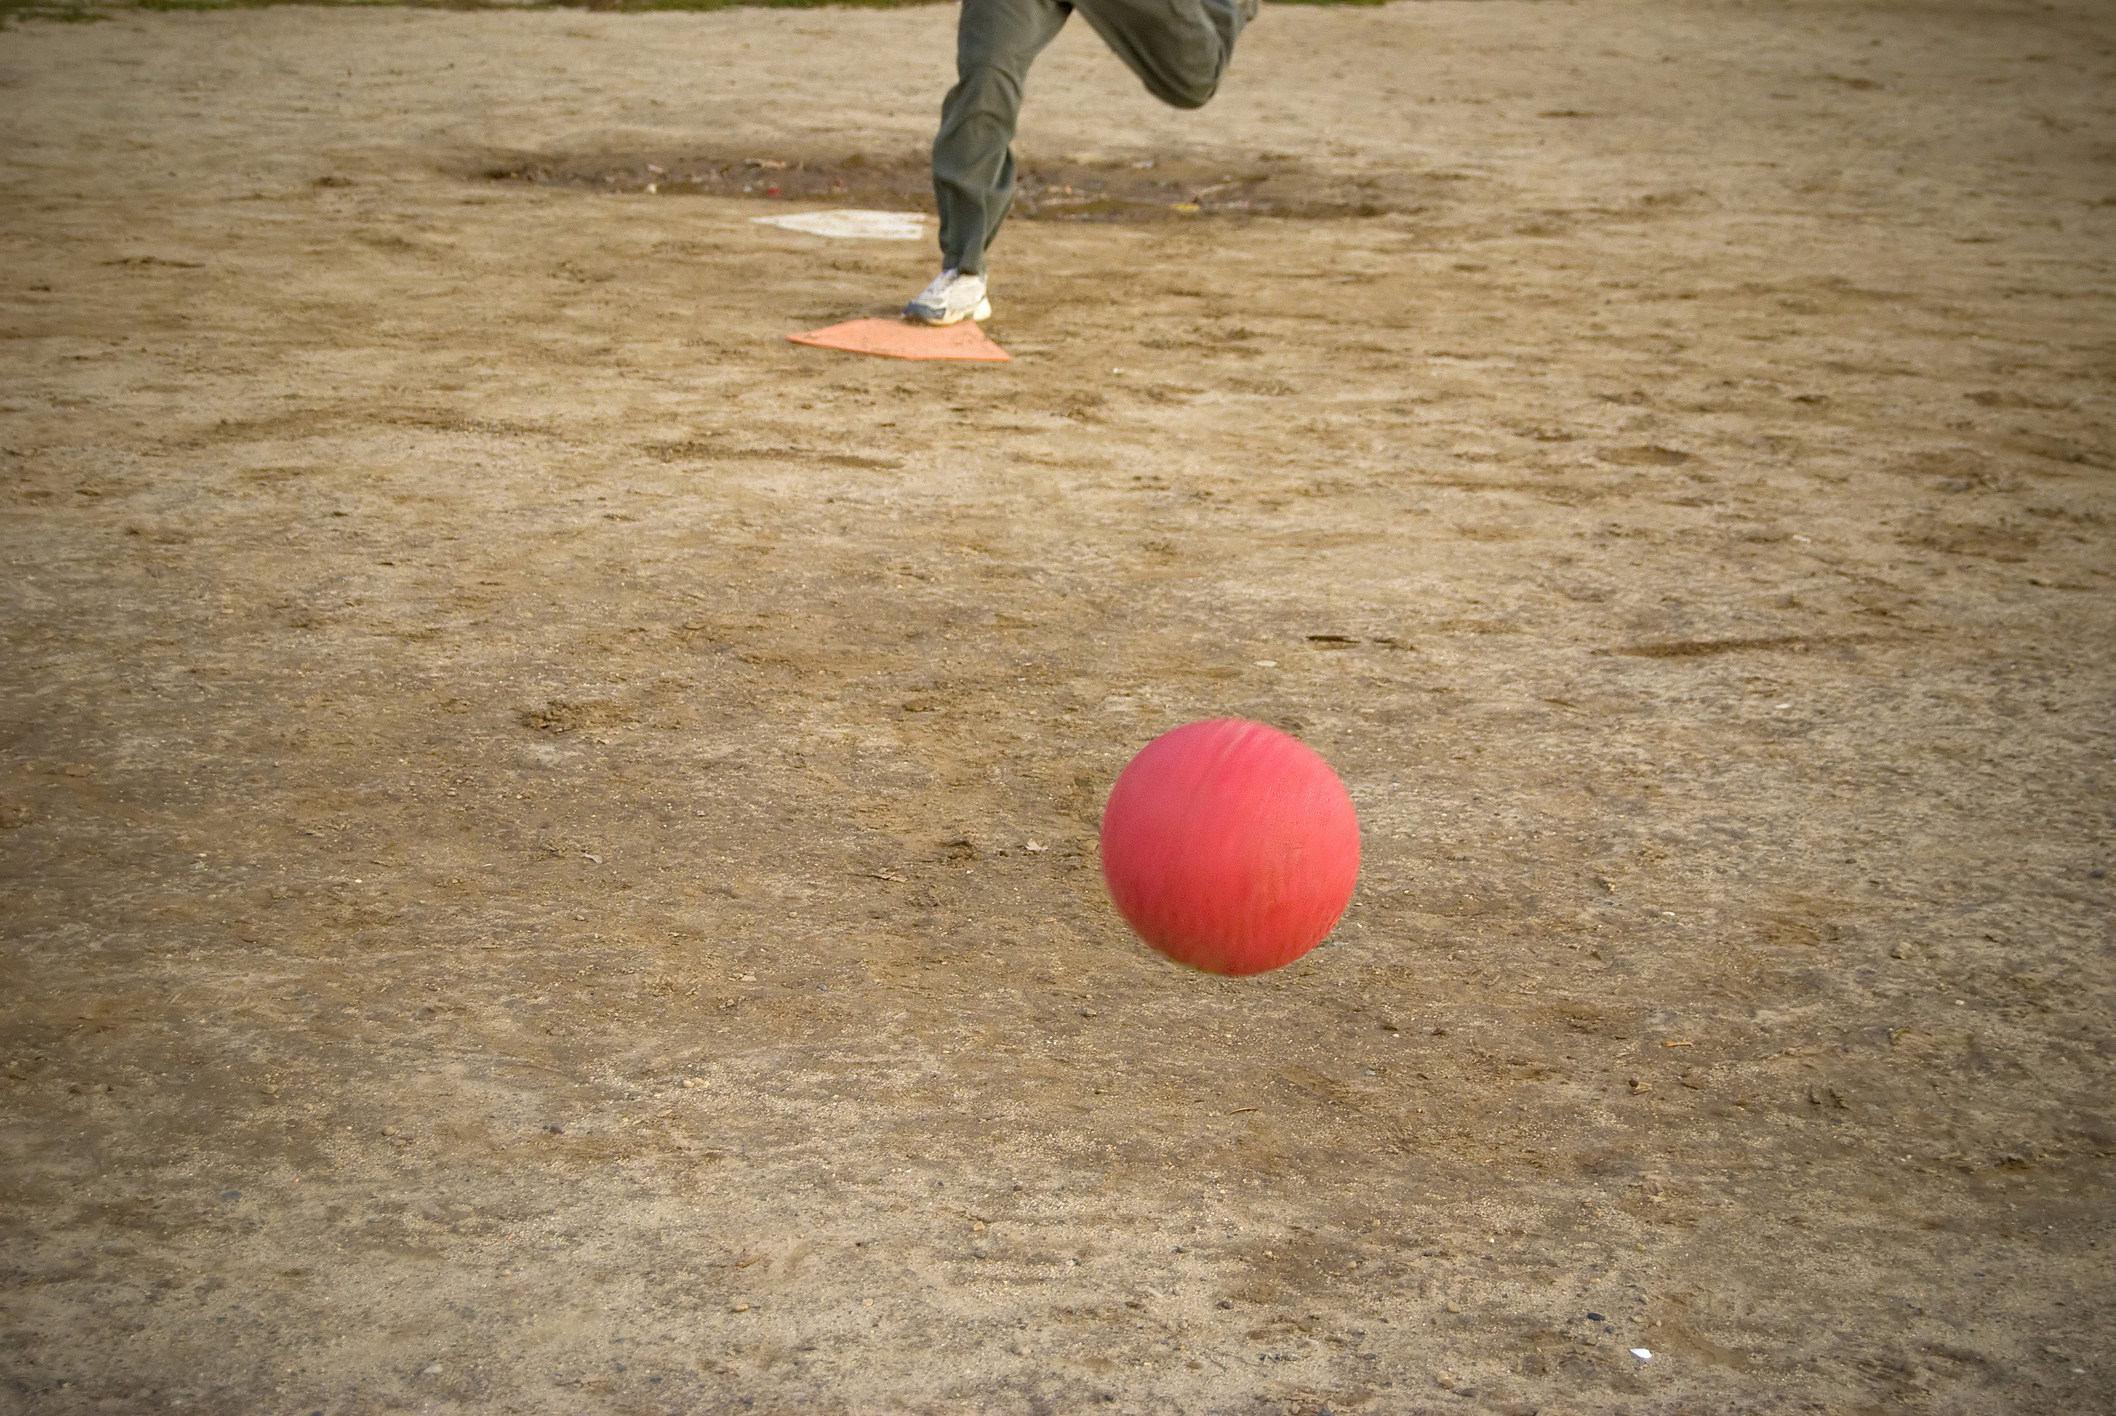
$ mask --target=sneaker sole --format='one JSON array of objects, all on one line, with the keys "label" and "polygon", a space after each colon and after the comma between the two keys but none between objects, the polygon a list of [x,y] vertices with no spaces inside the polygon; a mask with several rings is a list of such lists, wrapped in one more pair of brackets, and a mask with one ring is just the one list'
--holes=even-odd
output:
[{"label": "sneaker sole", "polygon": [[934,318],[926,316],[908,306],[903,312],[904,318],[913,322],[933,327],[943,327],[967,320],[980,322],[991,317],[992,309],[990,299],[983,299],[973,310],[950,317]]}]

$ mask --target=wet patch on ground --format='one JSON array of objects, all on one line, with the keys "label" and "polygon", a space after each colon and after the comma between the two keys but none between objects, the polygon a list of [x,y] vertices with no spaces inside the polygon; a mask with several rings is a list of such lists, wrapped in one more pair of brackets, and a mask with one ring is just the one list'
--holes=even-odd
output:
[{"label": "wet patch on ground", "polygon": [[[1158,158],[1133,160],[1078,158],[1023,163],[1013,215],[1027,219],[1141,223],[1216,217],[1266,217],[1315,220],[1371,217],[1428,210],[1445,200],[1449,189],[1469,179],[1462,173],[1319,173],[1290,158],[1269,154],[1246,159]],[[877,158],[858,153],[837,157],[743,154],[690,150],[653,153],[584,153],[499,156],[473,165],[469,174],[486,181],[517,182],[668,196],[750,197],[764,201],[831,202],[889,210],[934,211],[930,169],[923,153]]]}]

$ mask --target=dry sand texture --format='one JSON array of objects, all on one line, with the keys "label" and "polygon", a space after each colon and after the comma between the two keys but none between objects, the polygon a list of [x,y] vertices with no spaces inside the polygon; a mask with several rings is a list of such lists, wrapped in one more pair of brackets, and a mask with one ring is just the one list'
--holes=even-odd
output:
[{"label": "dry sand texture", "polygon": [[[1023,150],[1049,171],[1205,173],[1367,193],[1379,215],[1016,224],[994,265],[1005,366],[903,365],[787,345],[785,332],[890,310],[932,274],[926,247],[834,242],[750,224],[765,200],[489,180],[491,169],[644,171],[645,156],[914,164],[948,75],[951,10],[616,15],[328,9],[147,15],[0,32],[0,462],[5,481],[0,1407],[42,1412],[1597,1413],[2109,1411],[2111,1274],[2112,330],[2114,16],[2105,4],[1485,3],[1265,11],[1213,108],[1159,110],[1077,24],[1037,72]],[[1095,812],[1128,754],[1179,721],[1231,712],[1291,727],[1339,766],[1364,814],[1367,870],[1340,933],[1299,967],[1251,982],[1189,976],[1129,941],[1098,888]]]}]

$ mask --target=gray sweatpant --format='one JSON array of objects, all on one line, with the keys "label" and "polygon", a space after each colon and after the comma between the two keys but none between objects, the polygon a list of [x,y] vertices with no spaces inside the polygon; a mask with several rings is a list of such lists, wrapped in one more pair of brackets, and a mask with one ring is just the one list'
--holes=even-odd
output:
[{"label": "gray sweatpant", "polygon": [[1244,21],[1237,0],[962,0],[958,32],[958,81],[945,98],[932,156],[943,267],[982,274],[986,252],[1012,204],[1017,173],[1011,149],[1027,73],[1036,55],[1054,39],[1075,8],[1156,97],[1178,108],[1198,108],[1210,99],[1226,69]]}]

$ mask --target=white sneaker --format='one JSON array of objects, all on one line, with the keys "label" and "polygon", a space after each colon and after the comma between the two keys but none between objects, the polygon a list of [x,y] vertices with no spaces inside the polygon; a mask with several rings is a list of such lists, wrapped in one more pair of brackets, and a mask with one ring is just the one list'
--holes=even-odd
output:
[{"label": "white sneaker", "polygon": [[985,276],[949,269],[943,271],[921,294],[903,308],[903,316],[907,319],[929,325],[949,325],[965,320],[981,321],[990,317],[992,309],[988,296]]}]

